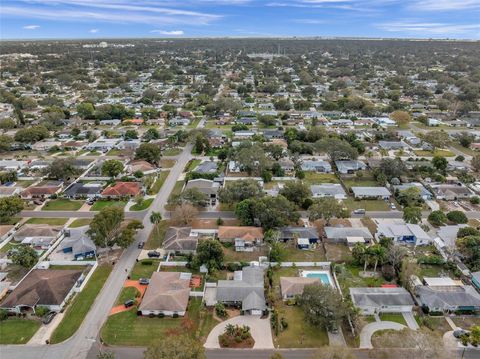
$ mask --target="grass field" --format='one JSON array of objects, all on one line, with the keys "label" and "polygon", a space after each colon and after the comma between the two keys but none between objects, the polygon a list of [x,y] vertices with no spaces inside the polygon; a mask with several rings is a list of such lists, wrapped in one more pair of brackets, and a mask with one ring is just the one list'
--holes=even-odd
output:
[{"label": "grass field", "polygon": [[[156,259],[146,259],[135,263],[135,264],[130,274],[131,279],[133,280],[137,280],[141,278],[149,278],[153,275],[151,274],[156,271],[158,267],[160,260]],[[153,264],[144,264],[149,262],[150,260]]]},{"label": "grass field", "polygon": [[185,169],[185,172],[193,171],[201,162],[201,160],[197,159],[193,159],[188,162]]},{"label": "grass field", "polygon": [[123,288],[117,300],[117,305],[124,304],[127,300],[134,299],[140,296],[140,292],[134,287],[125,287],[127,288]]},{"label": "grass field", "polygon": [[105,200],[104,200],[98,200],[91,206],[90,211],[99,211],[103,209],[104,208],[112,206],[117,206],[123,208],[124,208],[127,203],[126,201]]},{"label": "grass field", "polygon": [[151,187],[148,192],[149,195],[153,195],[158,193],[160,190],[169,174],[169,171],[161,171],[159,174],[157,179]]},{"label": "grass field", "polygon": [[42,211],[76,211],[80,209],[84,203],[83,201],[76,201],[65,199],[57,199],[55,200],[51,200],[46,203],[42,208]]},{"label": "grass field", "polygon": [[46,224],[54,226],[60,226],[65,224],[68,220],[68,218],[31,218],[25,223],[30,224]]},{"label": "grass field", "polygon": [[175,156],[179,155],[182,151],[182,149],[180,148],[171,148],[164,150],[162,153],[163,156]]},{"label": "grass field", "polygon": [[336,275],[340,286],[343,293],[349,293],[348,289],[351,287],[378,287],[385,283],[385,280],[381,276],[377,277],[367,278],[360,277],[359,272],[363,271],[363,267],[352,265],[347,264],[340,267],[341,268],[340,272]]},{"label": "grass field", "polygon": [[435,151],[417,150],[414,151],[415,154],[420,157],[433,157],[437,156],[444,157],[454,157],[455,155],[454,153],[448,150],[436,149]]},{"label": "grass field", "polygon": [[308,185],[324,183],[339,183],[339,179],[332,173],[325,173],[309,172],[305,172],[305,177],[302,181]]},{"label": "grass field", "polygon": [[352,198],[348,198],[345,200],[343,202],[350,212],[356,209],[364,209],[367,211],[390,211],[389,202],[381,200],[356,200]]},{"label": "grass field", "polygon": [[0,344],[26,344],[36,332],[39,328],[42,323],[38,320],[34,320],[22,319],[14,317],[11,317],[6,320],[0,322]]},{"label": "grass field", "polygon": [[101,336],[104,342],[110,345],[135,346],[147,346],[156,342],[158,338],[168,334],[173,335],[178,335],[186,333],[194,337],[198,340],[203,343],[210,331],[217,323],[214,319],[212,314],[204,308],[201,299],[190,299],[188,304],[187,313],[184,318],[149,318],[136,315],[136,306],[131,310],[120,313],[110,316],[101,331]]},{"label": "grass field", "polygon": [[51,336],[50,341],[52,344],[61,342],[72,336],[80,326],[97,296],[102,288],[112,269],[111,265],[100,265],[95,271],[83,290],[75,296],[72,302],[68,307],[62,320]]},{"label": "grass field", "polygon": [[75,219],[69,226],[71,228],[76,228],[84,226],[90,224],[92,219],[88,218],[77,218],[79,219]]},{"label": "grass field", "polygon": [[353,177],[349,177],[343,178],[343,182],[348,191],[353,187],[374,187],[379,186],[378,182],[372,177],[374,176],[365,175],[364,176],[359,178],[354,176]]},{"label": "grass field", "polygon": [[165,236],[165,233],[169,226],[167,221],[163,220],[155,226],[150,235],[146,243],[145,244],[144,249],[155,249],[160,248],[162,244]]},{"label": "grass field", "polygon": [[380,319],[383,321],[390,321],[394,322],[407,326],[407,324],[402,314],[396,313],[384,313],[380,314]]},{"label": "grass field", "polygon": [[143,201],[140,205],[138,204],[137,203],[130,207],[130,211],[141,211],[145,210],[150,206],[154,199],[155,198],[150,198],[143,200]]}]

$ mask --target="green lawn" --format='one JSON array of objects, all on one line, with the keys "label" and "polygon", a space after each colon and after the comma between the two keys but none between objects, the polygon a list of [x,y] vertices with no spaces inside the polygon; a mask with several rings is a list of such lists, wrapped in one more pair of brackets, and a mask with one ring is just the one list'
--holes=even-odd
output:
[{"label": "green lawn", "polygon": [[21,245],[20,242],[16,242],[12,239],[2,247],[0,249],[0,253],[5,253],[9,251],[11,249],[17,246]]},{"label": "green lawn", "polygon": [[305,177],[302,181],[308,185],[324,183],[339,183],[339,180],[334,173],[325,173],[309,172],[305,172]]},{"label": "green lawn", "polygon": [[[363,271],[363,267],[347,264],[340,266],[340,272],[336,272],[337,279],[341,288],[343,293],[349,293],[348,289],[351,287],[379,287],[386,282],[380,274],[378,277],[368,278],[363,278],[359,276],[360,271]],[[371,270],[371,268],[367,268],[367,270]]]},{"label": "green lawn", "polygon": [[384,313],[380,314],[380,319],[383,321],[390,321],[394,322],[407,326],[407,324],[402,314],[394,313]]},{"label": "green lawn", "polygon": [[[155,271],[157,270],[160,260],[156,259],[145,259],[135,263],[135,264],[130,274],[131,279],[133,280],[137,280],[141,278],[150,278]],[[152,262],[152,264],[145,264],[149,262]]]},{"label": "green lawn", "polygon": [[169,171],[161,171],[159,174],[157,179],[151,187],[148,192],[149,195],[153,195],[158,193],[160,190],[169,174]]},{"label": "green lawn", "polygon": [[84,203],[83,201],[77,201],[66,199],[57,199],[55,200],[51,200],[46,203],[42,208],[42,211],[76,211],[80,209]]},{"label": "green lawn", "polygon": [[267,256],[267,251],[265,247],[260,250],[251,252],[241,252],[235,251],[235,248],[233,246],[225,245],[223,246],[224,258],[224,262],[243,262],[258,261],[259,256]]},{"label": "green lawn", "polygon": [[193,171],[201,162],[201,160],[197,159],[193,159],[188,162],[185,169],[185,172]]},{"label": "green lawn", "polygon": [[88,225],[91,223],[92,219],[88,218],[77,218],[79,219],[75,219],[69,226],[71,228],[76,228]]},{"label": "green lawn", "polygon": [[343,178],[343,182],[348,191],[349,191],[351,187],[374,187],[379,186],[378,182],[373,178],[374,177],[369,175],[365,175],[361,177],[360,178],[355,176],[351,177],[347,177]]},{"label": "green lawn", "polygon": [[145,210],[150,206],[154,199],[155,198],[150,198],[143,200],[141,204],[139,206],[137,203],[130,207],[130,211],[141,211]]},{"label": "green lawn", "polygon": [[[181,180],[176,182],[174,187],[169,196],[169,200],[175,196],[180,194],[182,191],[184,185],[184,181]],[[167,204],[165,208],[171,210],[173,206]]]},{"label": "green lawn", "polygon": [[98,200],[91,206],[90,211],[99,211],[103,209],[104,208],[112,206],[117,206],[122,208],[126,206],[127,202],[125,201],[105,200]]},{"label": "green lawn", "polygon": [[162,153],[163,156],[175,156],[179,155],[182,151],[182,149],[180,148],[171,148],[164,150]]},{"label": "green lawn", "polygon": [[117,300],[117,305],[124,304],[127,300],[134,299],[140,296],[140,292],[134,287],[125,287],[127,288],[123,288]]},{"label": "green lawn", "polygon": [[420,271],[418,274],[421,279],[425,277],[433,277],[448,276],[453,277],[451,272],[447,270],[444,269],[443,265],[431,265],[421,264],[419,265]]},{"label": "green lawn", "polygon": [[50,341],[52,344],[61,342],[67,339],[73,335],[79,327],[83,321],[98,294],[102,288],[112,269],[111,265],[100,265],[95,271],[83,290],[75,296],[72,302],[68,307],[62,320],[51,336]]},{"label": "green lawn", "polygon": [[110,316],[101,331],[101,337],[103,341],[109,345],[134,346],[147,346],[156,342],[158,338],[169,334],[178,335],[186,333],[193,336],[203,343],[211,329],[217,324],[212,315],[203,305],[201,299],[190,299],[187,311],[186,318],[190,319],[194,326],[186,328],[181,324],[187,320],[184,318],[149,318],[136,315],[136,306],[131,310],[120,313]]},{"label": "green lawn", "polygon": [[286,255],[284,261],[291,262],[289,261],[296,262],[315,262],[326,261],[326,257],[322,247],[318,245],[318,248],[309,250],[302,250],[297,248],[293,245],[285,245]]},{"label": "green lawn", "polygon": [[36,332],[39,328],[42,323],[38,320],[32,320],[22,319],[15,317],[9,317],[8,319],[0,322],[0,344],[26,344]]},{"label": "green lawn", "polygon": [[356,200],[350,197],[343,201],[344,204],[350,212],[356,209],[364,209],[367,211],[390,211],[390,207],[389,202],[382,200]]},{"label": "green lawn", "polygon": [[454,157],[455,155],[454,153],[448,150],[436,149],[435,151],[417,150],[414,151],[415,154],[420,157],[433,157],[437,156],[444,157]]},{"label": "green lawn", "polygon": [[148,239],[146,243],[145,244],[144,249],[156,249],[162,246],[166,231],[167,230],[169,226],[167,222],[168,221],[163,220],[158,224],[156,225],[150,234]]},{"label": "green lawn", "polygon": [[31,218],[25,223],[30,224],[46,224],[54,226],[60,226],[65,224],[68,220],[68,218]]},{"label": "green lawn", "polygon": [[274,338],[274,344],[278,345],[281,348],[313,348],[325,346],[329,344],[328,336],[325,329],[316,327],[305,321],[305,316],[301,308],[297,306],[288,306],[283,304],[277,304],[277,308],[279,312],[279,318],[284,317],[289,326],[284,331],[280,332],[278,336]]},{"label": "green lawn", "polygon": [[196,128],[201,120],[200,118],[197,118],[192,121],[191,122],[187,127],[190,128]]}]

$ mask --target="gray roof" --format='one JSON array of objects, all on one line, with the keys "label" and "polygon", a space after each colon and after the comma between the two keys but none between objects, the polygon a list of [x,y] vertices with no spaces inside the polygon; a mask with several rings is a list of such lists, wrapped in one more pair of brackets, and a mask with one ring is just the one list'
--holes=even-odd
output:
[{"label": "gray roof", "polygon": [[391,238],[407,236],[414,236],[418,239],[426,239],[431,240],[430,236],[417,224],[380,224],[377,228],[377,232],[382,235],[388,238]]},{"label": "gray roof", "polygon": [[216,298],[218,302],[242,302],[242,310],[246,310],[255,309],[262,310],[266,309],[264,293],[264,270],[260,267],[245,267],[240,271],[236,272],[236,277],[240,277],[241,273],[241,279],[235,280],[218,280]]},{"label": "gray roof", "polygon": [[451,247],[455,247],[457,236],[459,229],[469,226],[466,224],[460,224],[458,225],[453,225],[441,226],[437,232],[438,237],[444,242],[446,246]]},{"label": "gray roof", "polygon": [[476,280],[476,281],[480,283],[480,271],[478,271],[473,273],[472,274],[472,278]]},{"label": "gray roof", "polygon": [[420,191],[420,195],[423,196],[433,196],[433,194],[429,191],[420,183],[416,182],[411,182],[413,183],[407,183],[393,186],[393,189],[396,190],[402,191],[413,187],[418,188]]},{"label": "gray roof", "polygon": [[335,164],[340,172],[347,171],[352,171],[361,170],[366,168],[366,166],[363,162],[356,160],[338,160],[340,161],[335,161]]},{"label": "gray roof", "polygon": [[201,163],[192,171],[196,172],[201,173],[216,173],[218,169],[217,163],[213,161],[206,161]]},{"label": "gray roof", "polygon": [[405,148],[409,146],[402,141],[379,141],[379,146],[384,149],[396,149]]},{"label": "gray roof", "polygon": [[96,247],[93,241],[89,237],[86,232],[90,226],[83,226],[76,228],[70,228],[65,232],[69,235],[64,238],[60,244],[59,248],[61,249],[72,248],[72,252],[74,255],[79,254],[87,253],[92,251],[96,251]]},{"label": "gray roof", "polygon": [[415,287],[416,295],[419,299],[420,303],[429,307],[430,308],[440,308],[447,309],[450,307],[480,307],[480,294],[475,290],[473,286],[465,285],[467,286],[452,286],[448,287],[434,288],[427,286],[419,286]]},{"label": "gray roof", "polygon": [[331,171],[331,166],[329,162],[322,160],[304,160],[301,165],[301,169],[305,171],[318,171],[323,170],[327,172]]},{"label": "gray roof", "polygon": [[372,197],[385,196],[390,196],[391,194],[389,190],[385,187],[351,187],[351,189],[355,196],[364,196],[362,197],[368,196]]},{"label": "gray roof", "polygon": [[98,194],[102,191],[103,187],[104,186],[100,183],[82,183],[76,182],[69,187],[64,191],[65,195],[69,196],[82,195],[91,195]]},{"label": "gray roof", "polygon": [[341,184],[335,183],[322,183],[324,184],[316,185],[311,185],[310,188],[313,195],[320,194],[318,195],[329,196],[342,195],[346,196],[346,193]]},{"label": "gray roof", "polygon": [[343,239],[349,237],[361,237],[365,238],[372,239],[373,237],[368,228],[364,227],[325,227],[324,230],[328,239]]},{"label": "gray roof", "polygon": [[193,179],[188,182],[185,187],[185,190],[193,188],[195,188],[204,193],[209,194],[217,194],[218,190],[219,190],[220,184],[211,180],[203,179]]},{"label": "gray roof", "polygon": [[280,233],[280,238],[284,239],[303,238],[314,238],[318,239],[319,237],[318,230],[314,227],[284,227],[279,229]]},{"label": "gray roof", "polygon": [[165,238],[163,243],[163,247],[165,250],[182,251],[195,251],[197,247],[198,243],[198,237],[190,236],[191,231],[191,227],[170,227],[165,234]]},{"label": "gray roof", "polygon": [[414,302],[409,292],[401,287],[391,288],[373,287],[375,288],[365,287],[359,288],[350,288],[350,295],[354,304],[360,307],[396,306],[400,305],[405,306],[409,305],[413,306]]}]

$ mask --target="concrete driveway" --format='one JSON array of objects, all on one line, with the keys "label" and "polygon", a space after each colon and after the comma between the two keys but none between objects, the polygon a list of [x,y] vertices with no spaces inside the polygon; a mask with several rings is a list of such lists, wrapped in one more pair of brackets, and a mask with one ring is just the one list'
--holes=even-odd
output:
[{"label": "concrete driveway", "polygon": [[251,334],[255,342],[253,349],[272,349],[274,348],[269,318],[261,319],[260,316],[248,315],[238,316],[227,320],[215,326],[209,334],[204,345],[205,348],[210,349],[220,348],[218,337],[220,335],[224,332],[226,325],[230,324],[235,325],[246,325],[250,327]]},{"label": "concrete driveway", "polygon": [[362,330],[360,334],[360,347],[358,348],[365,349],[373,349],[373,346],[371,340],[372,335],[377,331],[382,330],[389,330],[387,329],[396,330],[402,330],[408,327],[401,324],[395,322],[387,321],[383,321],[379,322],[375,322],[367,324]]}]

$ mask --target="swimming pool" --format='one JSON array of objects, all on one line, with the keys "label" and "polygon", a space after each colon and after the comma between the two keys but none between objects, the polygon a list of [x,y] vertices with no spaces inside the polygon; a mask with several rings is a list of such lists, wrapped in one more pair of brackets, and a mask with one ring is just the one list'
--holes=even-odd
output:
[{"label": "swimming pool", "polygon": [[322,283],[328,285],[334,286],[333,281],[328,271],[323,271],[319,270],[305,271],[302,271],[301,275],[302,277],[313,278],[319,278]]}]

